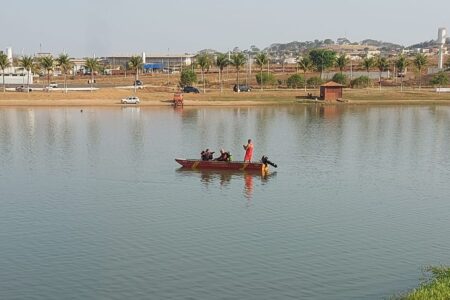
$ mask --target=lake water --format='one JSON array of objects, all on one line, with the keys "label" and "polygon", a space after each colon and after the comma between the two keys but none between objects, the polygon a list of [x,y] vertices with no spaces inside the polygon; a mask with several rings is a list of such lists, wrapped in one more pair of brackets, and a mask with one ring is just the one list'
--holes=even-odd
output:
[{"label": "lake water", "polygon": [[[387,106],[329,107],[294,105],[244,108],[137,108],[50,108],[0,108],[0,299],[381,299],[417,286],[424,266],[450,263],[450,106]],[[180,171],[174,157],[196,158],[204,148],[231,150],[235,160],[244,158],[242,146],[249,137],[254,141],[256,159],[265,154],[279,166],[269,175]]]}]

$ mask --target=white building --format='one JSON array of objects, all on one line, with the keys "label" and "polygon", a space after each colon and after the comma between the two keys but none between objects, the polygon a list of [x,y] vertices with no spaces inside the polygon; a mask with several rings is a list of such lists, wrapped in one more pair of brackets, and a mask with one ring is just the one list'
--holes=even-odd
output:
[{"label": "white building", "polygon": [[[10,67],[9,67],[4,70],[4,75],[2,71],[3,70],[0,70],[0,74],[4,77],[4,81],[6,85],[26,85],[27,83],[32,84],[33,82],[33,78],[32,74],[27,72],[28,71],[21,67],[17,67],[13,66],[13,55],[12,48],[8,47],[5,52],[8,58],[10,65]],[[2,51],[0,51],[1,53],[5,53]]]}]

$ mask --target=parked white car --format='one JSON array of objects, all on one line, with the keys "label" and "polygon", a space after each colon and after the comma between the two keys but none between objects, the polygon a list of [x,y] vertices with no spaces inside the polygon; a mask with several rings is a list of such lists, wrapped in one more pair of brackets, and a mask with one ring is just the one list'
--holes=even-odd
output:
[{"label": "parked white car", "polygon": [[139,104],[140,100],[138,97],[134,96],[130,96],[126,98],[123,98],[121,101],[122,104]]}]

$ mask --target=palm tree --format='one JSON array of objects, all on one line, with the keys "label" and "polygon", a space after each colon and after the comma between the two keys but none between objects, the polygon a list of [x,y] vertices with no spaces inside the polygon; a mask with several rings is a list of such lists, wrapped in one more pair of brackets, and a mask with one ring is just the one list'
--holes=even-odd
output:
[{"label": "palm tree", "polygon": [[[236,68],[237,76],[237,82],[238,88],[239,86],[239,72],[242,66],[244,66],[246,63],[247,59],[245,55],[243,53],[239,52],[240,53],[233,53],[233,55],[231,57],[231,65],[232,65]],[[239,92],[239,88],[237,89]]]},{"label": "palm tree", "polygon": [[343,73],[343,71],[349,62],[349,58],[344,54],[342,54],[336,58],[336,65],[339,69],[341,74]]},{"label": "palm tree", "polygon": [[68,71],[72,68],[73,64],[70,59],[69,55],[67,54],[61,53],[57,59],[56,57],[57,66],[59,66],[64,74],[64,85],[65,93],[67,93],[67,75]]},{"label": "palm tree", "polygon": [[370,57],[370,58],[366,56],[363,60],[362,63],[362,65],[366,70],[368,74],[368,77],[370,77],[370,76],[369,72],[372,67],[374,66],[375,62],[373,58],[374,57]]},{"label": "palm tree", "polygon": [[262,91],[263,89],[263,68],[268,62],[268,57],[267,53],[263,52],[261,52],[257,54],[255,58],[255,62],[260,68],[260,85]]},{"label": "palm tree", "polygon": [[34,74],[40,74],[41,72],[41,68],[40,59],[36,57],[34,57],[32,66],[31,67],[31,73]]},{"label": "palm tree", "polygon": [[3,92],[7,91],[6,90],[5,81],[4,77],[5,69],[10,66],[10,63],[8,58],[6,54],[2,53],[0,53],[0,69],[2,70],[3,86]]},{"label": "palm tree", "polygon": [[223,91],[223,81],[222,76],[224,68],[230,64],[230,60],[228,59],[228,55],[224,53],[218,53],[217,57],[216,58],[216,65],[219,69],[219,73],[220,89],[222,93]]},{"label": "palm tree", "polygon": [[395,65],[401,78],[401,91],[403,91],[403,82],[404,72],[406,68],[409,64],[409,62],[404,55],[400,55],[398,59],[395,61]]},{"label": "palm tree", "polygon": [[143,65],[143,61],[142,56],[138,56],[138,55],[136,56],[132,56],[128,64],[130,68],[130,69],[135,71],[134,92],[136,94],[137,83],[139,71],[142,67]]},{"label": "palm tree", "polygon": [[203,86],[203,93],[205,93],[205,75],[204,77],[205,70],[207,70],[210,68],[211,64],[211,57],[207,53],[203,53],[197,56],[197,63],[198,65],[201,69],[202,78]]},{"label": "palm tree", "polygon": [[99,69],[100,65],[98,58],[94,57],[92,58],[87,58],[86,60],[85,67],[86,67],[90,70],[91,76],[91,81],[90,79],[91,87],[91,92],[93,91],[94,75],[95,72]]},{"label": "palm tree", "polygon": [[[306,80],[306,72],[313,69],[313,63],[310,57],[309,56],[305,56],[298,59],[297,60],[297,64],[300,70],[301,69],[303,71],[305,80]],[[305,83],[305,93],[307,89],[307,86]]]},{"label": "palm tree", "polygon": [[382,72],[386,71],[389,67],[389,63],[387,59],[385,57],[377,56],[375,60],[375,64],[379,71],[379,88],[381,91],[381,80]]},{"label": "palm tree", "polygon": [[47,71],[47,82],[48,80],[47,86],[51,85],[50,84],[50,72],[54,69],[54,65],[55,63],[52,55],[48,55],[40,58],[40,63],[42,68]]},{"label": "palm tree", "polygon": [[30,72],[33,66],[34,62],[34,60],[32,56],[23,56],[19,61],[20,66],[24,68],[27,72],[27,92],[29,92],[29,84]]},{"label": "palm tree", "polygon": [[427,57],[424,54],[418,53],[415,57],[413,61],[413,62],[419,73],[419,89],[421,89],[421,85],[422,71],[423,67],[424,67],[427,65],[428,61]]}]

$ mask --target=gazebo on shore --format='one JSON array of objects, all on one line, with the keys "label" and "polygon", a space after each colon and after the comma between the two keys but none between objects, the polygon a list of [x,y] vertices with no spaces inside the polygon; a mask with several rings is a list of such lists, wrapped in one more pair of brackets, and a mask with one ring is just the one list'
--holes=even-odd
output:
[{"label": "gazebo on shore", "polygon": [[320,86],[320,98],[325,101],[330,102],[334,102],[343,98],[343,85],[337,83],[333,81],[330,81]]}]

